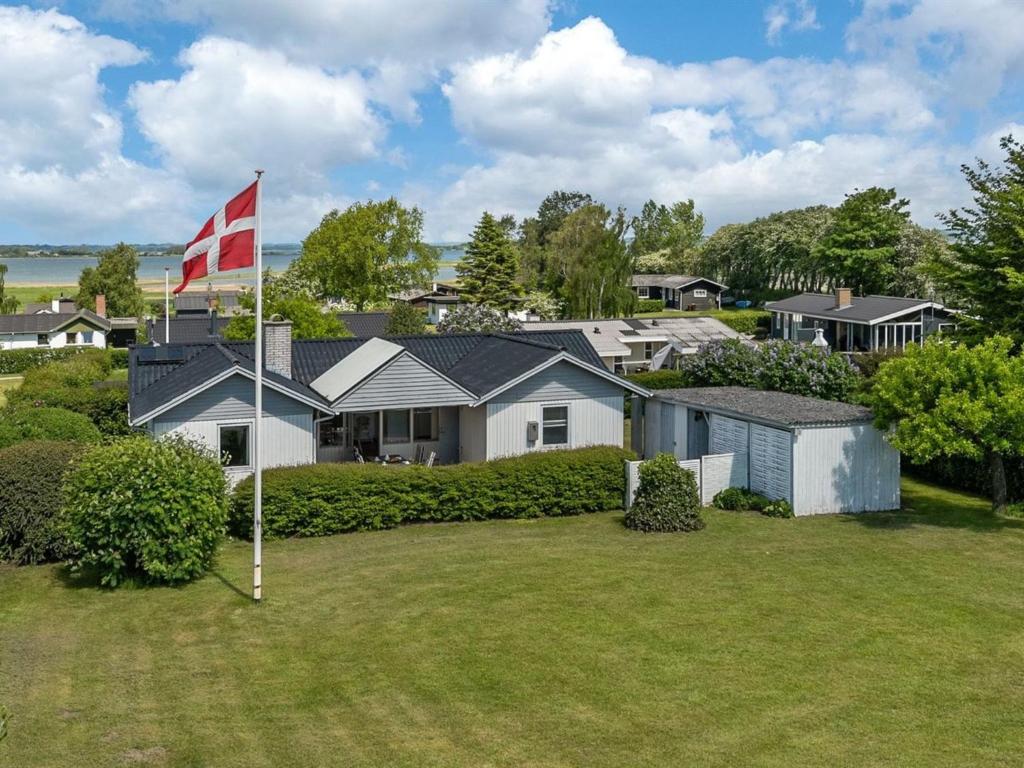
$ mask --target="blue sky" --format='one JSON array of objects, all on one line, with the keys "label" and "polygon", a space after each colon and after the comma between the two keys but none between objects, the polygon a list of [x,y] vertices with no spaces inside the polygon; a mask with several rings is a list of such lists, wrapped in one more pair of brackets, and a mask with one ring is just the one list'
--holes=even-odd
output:
[{"label": "blue sky", "polygon": [[790,207],[837,202],[853,188],[882,183],[911,198],[914,218],[931,226],[936,212],[967,201],[957,166],[979,155],[996,159],[997,136],[1024,125],[1024,4],[1017,0],[776,0],[716,3],[513,0],[293,0],[105,0],[0,7],[0,242],[184,241],[259,166],[266,168],[266,240],[297,241],[329,210],[363,198],[393,195],[423,209],[430,240],[462,240],[483,210],[525,216],[554,188],[578,188],[635,212],[648,197],[664,202],[693,197],[712,228]]}]

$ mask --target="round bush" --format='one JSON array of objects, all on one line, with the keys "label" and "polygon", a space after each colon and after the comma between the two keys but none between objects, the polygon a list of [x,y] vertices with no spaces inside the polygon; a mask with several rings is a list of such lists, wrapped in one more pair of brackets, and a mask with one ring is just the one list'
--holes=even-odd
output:
[{"label": "round bush", "polygon": [[93,449],[75,464],[65,479],[64,496],[69,541],[76,551],[78,564],[95,567],[103,585],[114,586],[129,578],[158,583],[177,583],[197,578],[210,566],[227,518],[226,480],[214,454],[180,437],[155,441],[145,437],[129,437]]},{"label": "round bush", "polygon": [[625,525],[631,529],[647,532],[695,531],[703,528],[705,524],[700,514],[700,500],[696,482],[693,473],[679,466],[674,456],[663,453],[640,465],[638,490],[633,504],[626,514]]},{"label": "round bush", "polygon": [[80,443],[45,441],[26,441],[0,450],[0,560],[8,560],[20,564],[29,564],[64,559],[69,553],[68,543],[59,525],[62,481],[72,461],[87,449]]},{"label": "round bush", "polygon": [[716,494],[712,501],[713,506],[722,510],[735,511],[761,511],[770,503],[769,499],[757,493],[741,487],[729,487]]},{"label": "round bush", "polygon": [[769,503],[761,510],[761,514],[771,517],[784,518],[792,518],[794,515],[791,504],[785,500],[777,500]]},{"label": "round bush", "polygon": [[102,437],[98,429],[87,416],[61,408],[43,407],[8,407],[0,411],[0,449],[27,440],[44,440],[87,443],[97,443]]}]

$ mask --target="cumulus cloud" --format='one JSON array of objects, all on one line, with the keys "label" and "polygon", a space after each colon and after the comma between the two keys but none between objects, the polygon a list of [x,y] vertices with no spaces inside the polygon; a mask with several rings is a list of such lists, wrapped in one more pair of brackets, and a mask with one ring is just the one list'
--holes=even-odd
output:
[{"label": "cumulus cloud", "polygon": [[179,79],[134,84],[128,102],[135,109],[142,132],[156,147],[170,168],[200,185],[219,185],[241,169],[262,168],[284,183],[301,188],[320,182],[332,167],[374,157],[386,128],[368,105],[366,87],[358,74],[331,75],[317,67],[291,63],[283,54],[222,38],[211,37],[196,42],[179,56],[185,72]]},{"label": "cumulus cloud", "polygon": [[452,62],[532,44],[546,32],[550,21],[549,0],[364,0],[222,0],[212,3],[207,0],[107,0],[104,7],[109,16],[134,19],[148,15],[194,24],[218,34],[283,52],[294,61],[340,71],[355,67],[366,74],[375,100],[386,105],[401,119],[415,120],[418,107],[412,95]]}]

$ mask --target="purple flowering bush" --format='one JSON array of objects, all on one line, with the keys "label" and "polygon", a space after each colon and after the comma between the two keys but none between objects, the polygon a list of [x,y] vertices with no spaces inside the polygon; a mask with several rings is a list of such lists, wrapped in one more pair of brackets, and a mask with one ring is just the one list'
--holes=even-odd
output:
[{"label": "purple flowering bush", "polygon": [[442,334],[459,333],[493,333],[514,332],[522,329],[522,325],[518,320],[506,316],[497,310],[481,305],[473,305],[468,304],[459,306],[446,314],[439,322],[436,327],[437,332]]},{"label": "purple flowering bush", "polygon": [[813,347],[780,340],[773,340],[752,348],[737,339],[704,344],[696,354],[683,358],[681,371],[689,386],[742,386],[816,397],[831,400],[850,400],[857,389],[860,375],[858,371],[844,356],[837,354],[826,354]]}]

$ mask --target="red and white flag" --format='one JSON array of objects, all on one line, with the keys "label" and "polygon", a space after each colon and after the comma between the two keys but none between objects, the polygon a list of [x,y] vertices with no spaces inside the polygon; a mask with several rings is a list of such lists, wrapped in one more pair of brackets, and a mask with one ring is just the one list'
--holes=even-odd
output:
[{"label": "red and white flag", "polygon": [[173,290],[178,294],[193,280],[217,273],[253,266],[255,262],[255,237],[258,182],[254,182],[230,201],[208,220],[193,240],[187,244],[183,259],[181,284]]}]

